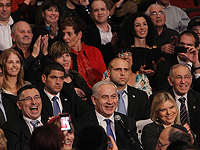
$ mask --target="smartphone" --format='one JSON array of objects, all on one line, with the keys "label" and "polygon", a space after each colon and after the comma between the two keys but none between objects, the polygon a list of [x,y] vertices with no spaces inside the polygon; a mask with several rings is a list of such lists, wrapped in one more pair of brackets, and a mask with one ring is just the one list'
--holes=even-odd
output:
[{"label": "smartphone", "polygon": [[61,114],[60,116],[60,120],[61,130],[64,131],[66,130],[71,131],[70,121],[69,116],[69,114]]},{"label": "smartphone", "polygon": [[187,48],[186,48],[183,46],[175,46],[175,52],[178,53],[186,53],[187,52]]}]

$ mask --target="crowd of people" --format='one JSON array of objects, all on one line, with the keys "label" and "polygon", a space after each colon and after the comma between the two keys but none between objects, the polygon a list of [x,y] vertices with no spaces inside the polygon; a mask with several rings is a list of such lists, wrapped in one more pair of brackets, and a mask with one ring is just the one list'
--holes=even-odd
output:
[{"label": "crowd of people", "polygon": [[169,0],[158,0],[149,4],[147,9],[141,13],[136,4],[131,0],[26,0],[0,0],[0,127],[0,150],[121,150],[152,150],[199,149],[200,145],[200,65],[199,59],[200,41],[200,16],[196,16],[190,20],[186,13],[180,8],[170,5]]}]

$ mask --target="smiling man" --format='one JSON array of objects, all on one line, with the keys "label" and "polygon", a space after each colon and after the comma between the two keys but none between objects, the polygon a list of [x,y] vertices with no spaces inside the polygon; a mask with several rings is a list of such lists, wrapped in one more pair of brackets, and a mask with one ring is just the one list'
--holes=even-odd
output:
[{"label": "smiling man", "polygon": [[23,149],[29,150],[28,144],[28,140],[31,134],[35,128],[42,125],[47,122],[47,119],[42,117],[41,116],[42,103],[38,89],[35,86],[31,85],[25,85],[20,88],[17,93],[18,99],[17,104],[18,108],[22,111],[22,115],[19,116],[5,123],[2,128],[8,141],[8,149],[22,150]]},{"label": "smiling man", "polygon": [[107,133],[107,134],[112,136],[116,143],[119,149],[125,149],[132,150],[132,149],[136,150],[140,149],[139,144],[136,142],[132,144],[131,143],[128,137],[121,127],[120,126],[119,122],[114,120],[114,116],[116,115],[120,115],[122,120],[123,120],[124,124],[127,128],[131,130],[132,134],[137,138],[135,121],[129,117],[120,113],[115,112],[116,109],[118,105],[118,99],[117,88],[115,84],[109,81],[100,81],[93,86],[92,90],[93,94],[91,98],[93,103],[95,107],[95,111],[86,114],[78,118],[74,121],[75,131],[75,135],[77,136],[80,130],[87,126],[92,125],[98,125],[102,126]]},{"label": "smiling man", "polygon": [[140,90],[130,86],[127,83],[129,79],[129,69],[130,69],[128,64],[124,59],[120,58],[116,58],[110,61],[108,68],[108,76],[113,83],[117,86],[118,94],[122,93],[122,97],[121,95],[119,95],[118,102],[118,107],[117,111],[127,115],[130,117],[135,119],[135,121],[146,119],[148,119],[150,116],[150,103],[147,96],[146,92]]}]

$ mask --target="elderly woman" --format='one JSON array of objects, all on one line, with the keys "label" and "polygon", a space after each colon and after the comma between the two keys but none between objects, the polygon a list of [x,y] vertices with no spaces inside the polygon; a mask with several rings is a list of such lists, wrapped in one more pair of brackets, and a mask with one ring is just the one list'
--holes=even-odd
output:
[{"label": "elderly woman", "polygon": [[3,92],[7,93],[8,94],[14,95],[16,96],[19,88],[27,83],[23,79],[24,74],[23,69],[23,60],[21,56],[18,51],[17,51],[13,49],[8,49],[4,51],[3,51],[0,57],[0,63],[2,64],[3,68]]},{"label": "elderly woman", "polygon": [[[143,73],[149,77],[153,75],[155,72],[155,63],[159,60],[161,56],[161,52],[160,51],[155,45],[155,31],[154,26],[150,18],[144,14],[142,13],[135,13],[126,19],[122,30],[122,38],[124,43],[131,46],[132,48],[133,56],[134,60],[132,69],[134,73],[140,70],[141,73]],[[153,81],[154,83],[153,79],[149,78],[152,85]]]},{"label": "elderly woman", "polygon": [[96,83],[102,79],[103,74],[106,70],[106,67],[101,53],[100,50],[94,47],[86,45],[83,41],[82,43],[82,37],[84,36],[85,28],[84,22],[79,18],[75,17],[69,17],[65,19],[64,19],[61,25],[61,27],[63,35],[63,39],[68,45],[72,50],[72,69],[78,71],[85,80],[90,88]]},{"label": "elderly woman", "polygon": [[148,124],[143,128],[142,135],[141,139],[143,144],[146,148],[148,150],[155,150],[156,146],[158,142],[158,138],[160,134],[163,129],[174,124],[180,124],[180,118],[177,106],[175,101],[173,97],[167,92],[160,92],[154,97],[151,108],[150,116],[153,122],[149,124]]},{"label": "elderly woman", "polygon": [[49,50],[49,57],[51,60],[59,63],[64,67],[66,75],[64,80],[68,87],[69,87],[73,88],[76,92],[77,95],[82,98],[90,98],[92,94],[90,89],[84,79],[78,72],[74,70],[70,70],[72,53],[70,48],[67,43],[59,41],[58,41],[54,43]]},{"label": "elderly woman", "polygon": [[57,0],[45,0],[40,7],[37,14],[36,19],[35,25],[32,30],[33,34],[33,37],[32,44],[34,44],[36,40],[39,36],[40,35],[47,35],[48,33],[49,38],[48,42],[50,46],[51,45],[56,41],[61,41],[62,39],[62,34],[60,30],[59,31],[60,22],[61,18],[60,20],[59,10],[60,6]]}]

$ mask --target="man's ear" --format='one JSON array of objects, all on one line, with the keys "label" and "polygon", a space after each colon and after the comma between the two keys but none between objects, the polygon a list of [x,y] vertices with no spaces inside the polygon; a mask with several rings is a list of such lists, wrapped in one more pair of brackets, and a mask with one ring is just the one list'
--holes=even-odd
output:
[{"label": "man's ear", "polygon": [[170,85],[173,86],[172,79],[169,75],[168,78],[167,78]]},{"label": "man's ear", "polygon": [[16,40],[15,41],[15,37],[14,33],[11,33],[12,40],[15,42]]},{"label": "man's ear", "polygon": [[45,83],[46,83],[46,77],[43,73],[42,75],[41,79],[42,77],[42,82]]},{"label": "man's ear", "polygon": [[107,73],[107,75],[110,79],[110,70],[108,68]]},{"label": "man's ear", "polygon": [[82,31],[79,31],[78,36],[80,40],[82,37]]},{"label": "man's ear", "polygon": [[92,103],[96,106],[96,97],[95,99],[94,95],[91,96]]},{"label": "man's ear", "polygon": [[21,110],[22,109],[21,102],[20,101],[16,101],[18,102],[16,103],[19,109]]}]

